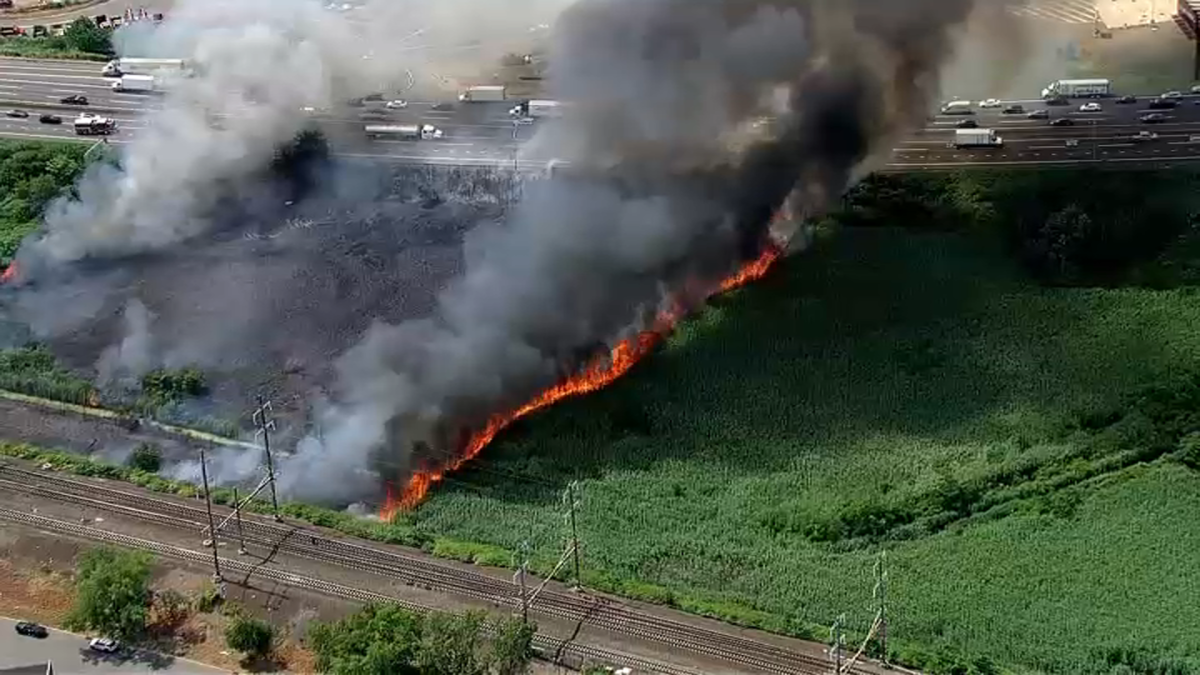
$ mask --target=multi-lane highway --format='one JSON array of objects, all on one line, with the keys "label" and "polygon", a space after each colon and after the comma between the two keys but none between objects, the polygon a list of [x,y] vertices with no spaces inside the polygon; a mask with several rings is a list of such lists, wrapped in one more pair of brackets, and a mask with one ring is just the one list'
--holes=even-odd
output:
[{"label": "multi-lane highway", "polygon": [[[1078,104],[1048,107],[1038,100],[1017,101],[1027,112],[1046,108],[1050,119],[1030,119],[1024,114],[1003,115],[999,109],[977,108],[972,116],[937,115],[897,146],[886,169],[905,170],[984,166],[1030,165],[1170,163],[1200,160],[1200,97],[1185,96],[1176,109],[1161,111],[1168,119],[1156,125],[1139,121],[1151,98],[1146,96],[1126,105],[1107,99],[1099,112],[1080,112]],[[368,102],[361,108],[347,107],[317,119],[350,155],[417,162],[474,165],[504,165],[516,162],[518,147],[532,135],[536,125],[515,126],[507,112],[512,103],[452,103],[444,110],[437,102],[412,100],[404,110],[386,110],[382,101]],[[100,64],[87,62],[0,59],[0,112],[18,108],[31,114],[26,118],[0,117],[0,136],[36,139],[78,139],[70,123],[76,113],[85,110],[116,119],[121,129],[107,140],[113,143],[125,143],[146,126],[145,115],[162,106],[159,96],[112,92],[110,79],[99,76]],[[428,123],[442,129],[445,137],[435,140],[366,140],[362,130],[366,124],[399,124]],[[1004,141],[1002,148],[950,148],[957,124],[966,119],[972,119],[982,128],[995,128]],[[87,108],[62,104],[60,98],[79,93],[91,100]],[[37,117],[47,111],[62,116],[63,125],[42,124]],[[1146,129],[1159,135],[1155,140],[1137,141],[1133,136]],[[544,159],[521,161],[522,167],[544,166]],[[1052,120],[1071,119],[1072,126],[1052,126]],[[402,97],[400,92],[384,92],[389,96]]]}]

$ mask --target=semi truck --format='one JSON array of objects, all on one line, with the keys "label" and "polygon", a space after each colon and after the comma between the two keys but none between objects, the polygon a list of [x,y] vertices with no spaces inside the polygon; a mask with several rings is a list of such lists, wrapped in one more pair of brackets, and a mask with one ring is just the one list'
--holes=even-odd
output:
[{"label": "semi truck", "polygon": [[561,102],[553,100],[531,100],[523,102],[509,111],[511,116],[521,118],[529,118],[560,117],[563,111],[564,106]]},{"label": "semi truck", "polygon": [[460,102],[487,102],[504,101],[506,98],[506,87],[502,85],[482,85],[469,87],[459,95]]},{"label": "semi truck", "polygon": [[155,76],[149,75],[124,75],[112,83],[111,88],[113,92],[133,92],[144,93],[160,91],[162,86]]},{"label": "semi truck", "polygon": [[364,129],[365,134],[369,139],[390,138],[395,138],[403,140],[437,140],[443,137],[443,132],[432,125],[427,124],[419,125],[367,125]]},{"label": "semi truck", "polygon": [[955,138],[951,145],[956,148],[981,147],[998,148],[1003,146],[1003,140],[993,129],[975,128],[973,129],[957,129],[955,133]]},{"label": "semi truck", "polygon": [[115,132],[117,128],[115,121],[109,118],[86,115],[75,118],[74,125],[75,134],[83,136],[94,135],[107,135]]},{"label": "semi truck", "polygon": [[101,74],[106,77],[120,77],[130,74],[148,74],[160,71],[167,71],[185,73],[190,69],[187,61],[182,59],[123,58],[108,61],[102,69]]},{"label": "semi truck", "polygon": [[1064,79],[1049,83],[1042,91],[1042,99],[1069,98],[1097,98],[1112,95],[1111,82],[1107,79]]}]

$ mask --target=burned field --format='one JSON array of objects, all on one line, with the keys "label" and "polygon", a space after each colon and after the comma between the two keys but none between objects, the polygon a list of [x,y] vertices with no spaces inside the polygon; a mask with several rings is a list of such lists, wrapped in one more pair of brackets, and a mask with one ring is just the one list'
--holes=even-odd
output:
[{"label": "burned field", "polygon": [[[271,395],[286,414],[304,416],[307,398],[327,381],[334,358],[359,339],[373,320],[396,322],[428,315],[434,307],[436,292],[462,271],[462,236],[475,226],[499,223],[511,176],[487,170],[335,162],[326,167],[314,191],[292,204],[276,189],[251,201],[232,201],[217,230],[162,251],[129,257],[83,261],[66,276],[35,277],[17,289],[4,289],[11,297],[7,334],[13,343],[38,331],[63,363],[81,375],[119,390],[124,372],[142,365],[202,368],[210,385],[210,396],[193,404],[209,415],[235,419],[257,392]],[[131,320],[130,306],[143,305],[142,320]]]}]

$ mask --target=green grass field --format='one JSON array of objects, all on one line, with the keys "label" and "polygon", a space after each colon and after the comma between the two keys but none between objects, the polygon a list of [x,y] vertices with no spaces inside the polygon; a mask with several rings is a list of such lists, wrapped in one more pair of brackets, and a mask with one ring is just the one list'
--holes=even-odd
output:
[{"label": "green grass field", "polygon": [[[1188,429],[1196,385],[1177,376],[1200,365],[1200,302],[1191,288],[1053,288],[1036,285],[993,238],[968,233],[858,227],[845,229],[780,265],[759,284],[733,293],[682,327],[665,348],[608,389],[521,421],[486,451],[484,459],[444,484],[409,520],[420,532],[516,549],[524,538],[535,543],[543,560],[553,558],[564,534],[560,490],[571,478],[582,480],[581,532],[586,570],[593,583],[694,610],[801,634],[843,612],[862,630],[873,615],[871,566],[879,549],[890,551],[893,639],[930,653],[945,646],[970,659],[983,655],[1022,671],[1089,673],[1193,672],[1189,657],[1199,654],[1200,531],[1189,518],[1200,506],[1200,476],[1177,461],[1176,442]],[[1155,384],[1167,389],[1135,400],[1129,397]],[[1153,671],[1153,658],[1179,669]]]}]

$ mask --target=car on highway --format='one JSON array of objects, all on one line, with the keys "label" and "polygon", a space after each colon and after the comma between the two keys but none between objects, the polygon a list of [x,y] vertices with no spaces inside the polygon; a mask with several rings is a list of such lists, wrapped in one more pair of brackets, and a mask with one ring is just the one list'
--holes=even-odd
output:
[{"label": "car on highway", "polygon": [[22,621],[15,624],[15,630],[18,634],[41,639],[48,636],[48,630],[43,626],[33,622]]},{"label": "car on highway", "polygon": [[1078,147],[1079,143],[1078,139],[1067,139],[1065,142],[1065,147]]},{"label": "car on highway", "polygon": [[1066,97],[1060,96],[1055,96],[1046,99],[1043,101],[1045,105],[1052,106],[1065,106],[1070,104],[1070,102]]},{"label": "car on highway", "polygon": [[1131,140],[1136,143],[1146,142],[1155,140],[1159,137],[1156,133],[1145,131],[1141,131],[1131,137]]},{"label": "car on highway", "polygon": [[363,97],[363,101],[383,101],[385,97],[383,93],[372,93]]},{"label": "car on highway", "polygon": [[5,113],[6,117],[23,119],[29,117],[29,113],[25,111],[17,109],[13,109],[9,110]]},{"label": "car on highway", "polygon": [[77,94],[73,95],[69,95],[60,99],[60,103],[70,105],[88,105],[88,100],[86,96]]},{"label": "car on highway", "polygon": [[1188,138],[1187,142],[1190,143],[1200,143],[1200,135],[1190,135]]},{"label": "car on highway", "polygon": [[1057,127],[1064,126],[1073,126],[1075,123],[1073,119],[1065,117],[1061,117],[1063,118],[1058,118],[1051,121],[1049,125]]},{"label": "car on highway", "polygon": [[535,123],[535,119],[531,117],[520,117],[513,121],[514,125],[522,126],[527,125],[531,125]]},{"label": "car on highway", "polygon": [[1082,104],[1079,108],[1079,112],[1087,113],[1096,112],[1101,112],[1102,108],[1101,104],[1096,102],[1089,102]]},{"label": "car on highway", "polygon": [[347,105],[351,107],[363,107],[365,104],[364,99],[360,98],[355,98],[347,100]]},{"label": "car on highway", "polygon": [[1158,123],[1162,123],[1167,121],[1169,117],[1160,113],[1149,113],[1139,117],[1139,120],[1143,123],[1151,124]]},{"label": "car on highway", "polygon": [[377,121],[382,121],[390,119],[387,112],[379,110],[367,110],[360,113],[360,118],[364,120]]},{"label": "car on highway", "polygon": [[1138,100],[1136,96],[1130,95],[1124,95],[1115,99],[1115,104],[1135,104]]},{"label": "car on highway", "polygon": [[979,102],[979,107],[984,109],[997,108],[1002,107],[1002,103],[999,99],[993,98],[989,98]]},{"label": "car on highway", "polygon": [[978,128],[978,124],[975,120],[971,119],[965,119],[956,123],[955,127],[959,129],[971,129]]},{"label": "car on highway", "polygon": [[1200,94],[1200,85],[1193,85],[1189,91],[1193,94]]},{"label": "car on highway", "polygon": [[1159,100],[1176,100],[1181,99],[1183,95],[1180,91],[1176,90],[1170,90],[1172,91],[1165,92],[1159,96]]},{"label": "car on highway", "polygon": [[1173,109],[1178,106],[1178,101],[1171,99],[1155,99],[1157,100],[1150,101],[1147,107],[1148,110]]},{"label": "car on highway", "polygon": [[93,638],[88,645],[89,649],[104,653],[114,653],[119,650],[120,645],[117,641],[110,638]]},{"label": "car on highway", "polygon": [[1035,120],[1040,119],[1049,119],[1049,111],[1044,109],[1039,110],[1035,110],[1031,112],[1026,115],[1027,119]]},{"label": "car on highway", "polygon": [[388,101],[385,105],[386,108],[391,110],[402,109],[406,109],[408,106],[408,101],[401,99],[395,99],[397,100]]},{"label": "car on highway", "polygon": [[56,115],[46,113],[39,116],[39,123],[56,125],[62,123],[62,118]]},{"label": "car on highway", "polygon": [[450,103],[446,102],[437,103],[431,106],[431,110],[436,111],[450,111],[454,110],[454,105]]},{"label": "car on highway", "polygon": [[1002,114],[1009,115],[1024,114],[1025,110],[1023,106],[1018,104],[1006,106],[1002,111]]}]

